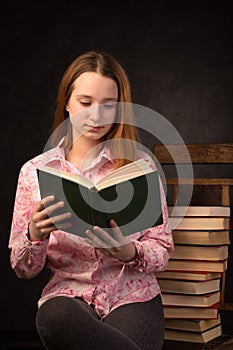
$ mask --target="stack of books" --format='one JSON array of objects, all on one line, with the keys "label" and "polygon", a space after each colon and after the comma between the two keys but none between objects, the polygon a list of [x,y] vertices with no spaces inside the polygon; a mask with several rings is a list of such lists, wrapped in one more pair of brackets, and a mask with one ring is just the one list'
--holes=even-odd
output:
[{"label": "stack of books", "polygon": [[227,269],[228,249],[230,242],[230,207],[218,206],[191,206],[187,208],[183,207],[169,207],[170,219],[170,223],[173,233],[175,247],[174,252],[169,261],[166,270],[156,274],[162,293],[162,299],[164,307],[165,323],[165,339],[170,340],[200,343],[205,343],[221,335],[222,331],[219,310],[219,305],[222,299],[222,287],[223,275]]}]

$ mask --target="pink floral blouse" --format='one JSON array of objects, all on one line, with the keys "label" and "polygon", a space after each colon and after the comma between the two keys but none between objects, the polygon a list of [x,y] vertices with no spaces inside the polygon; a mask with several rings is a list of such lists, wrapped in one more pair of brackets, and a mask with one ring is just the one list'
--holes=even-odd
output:
[{"label": "pink floral blouse", "polygon": [[[28,228],[31,212],[36,202],[41,200],[38,185],[36,168],[42,165],[49,165],[76,174],[81,174],[79,170],[72,164],[65,160],[63,147],[61,142],[58,146],[36,157],[24,164],[20,170],[14,208],[9,246],[11,250],[11,265],[19,278],[30,279],[39,274],[45,265],[51,270],[52,275],[44,289],[38,303],[38,308],[47,300],[56,296],[81,297],[89,304],[93,304],[98,315],[103,318],[115,308],[128,303],[147,301],[160,293],[160,289],[156,277],[156,272],[165,269],[169,258],[174,249],[172,234],[170,230],[166,200],[161,181],[160,182],[164,224],[159,226],[130,235],[139,255],[136,260],[127,263],[108,257],[88,244],[84,238],[58,230],[52,232],[49,238],[42,241],[30,241],[28,237]],[[97,181],[113,169],[113,164],[109,149],[104,147],[98,156],[82,174],[93,181]],[[156,165],[148,154],[140,152],[138,157],[143,157],[154,170]]]}]

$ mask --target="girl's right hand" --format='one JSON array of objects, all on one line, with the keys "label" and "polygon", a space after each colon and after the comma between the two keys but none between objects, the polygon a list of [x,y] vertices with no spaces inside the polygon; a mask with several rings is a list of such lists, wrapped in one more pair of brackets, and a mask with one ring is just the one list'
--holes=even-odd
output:
[{"label": "girl's right hand", "polygon": [[[59,225],[59,229],[64,229],[70,227],[71,225],[67,220],[71,217],[71,213],[67,212],[62,214],[56,215],[55,211],[65,206],[63,201],[52,203],[48,205],[49,203],[54,201],[55,197],[53,196],[49,196],[44,198],[39,202],[35,206],[32,212],[29,226],[29,230],[28,234],[31,241],[36,241],[46,239],[52,231],[57,230],[56,223],[60,223],[64,221],[65,222]],[[54,214],[54,216],[51,215]]]}]

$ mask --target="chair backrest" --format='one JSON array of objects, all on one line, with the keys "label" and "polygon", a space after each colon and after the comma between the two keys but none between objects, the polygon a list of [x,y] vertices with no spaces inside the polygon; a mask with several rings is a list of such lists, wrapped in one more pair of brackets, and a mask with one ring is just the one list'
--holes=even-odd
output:
[{"label": "chair backrest", "polygon": [[[229,163],[233,163],[233,143],[219,143],[211,144],[186,144],[187,149],[190,157],[193,164],[212,164]],[[175,156],[176,162],[184,164],[190,161],[183,152],[183,145],[175,144],[170,145],[166,145],[156,144],[153,150],[155,155],[161,164],[173,164],[174,160],[171,155],[171,151]]]},{"label": "chair backrest", "polygon": [[[187,144],[185,145],[188,152],[184,152],[184,145],[176,144],[163,145],[159,144],[154,145],[153,152],[162,167],[166,165],[183,164],[191,163],[195,165],[198,164],[203,165],[233,164],[233,143],[211,143],[201,144]],[[195,185],[204,186],[221,186],[221,205],[230,206],[230,189],[233,184],[233,177],[222,177],[206,176],[204,177],[194,177],[194,180],[186,178],[179,179],[179,184],[188,185],[192,183]],[[173,186],[173,204],[175,203],[178,191],[178,179],[174,177],[172,178],[167,178],[166,183]]]}]

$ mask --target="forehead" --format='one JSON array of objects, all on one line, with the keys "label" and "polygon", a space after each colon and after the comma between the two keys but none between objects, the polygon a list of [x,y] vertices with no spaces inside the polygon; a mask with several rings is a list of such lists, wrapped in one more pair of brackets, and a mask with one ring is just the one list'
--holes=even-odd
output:
[{"label": "forehead", "polygon": [[76,94],[84,95],[88,96],[92,96],[99,95],[97,96],[106,95],[107,95],[103,97],[109,97],[108,95],[111,95],[111,97],[117,97],[118,91],[117,85],[115,81],[112,79],[95,72],[83,72],[74,82],[74,88],[73,92]]}]

